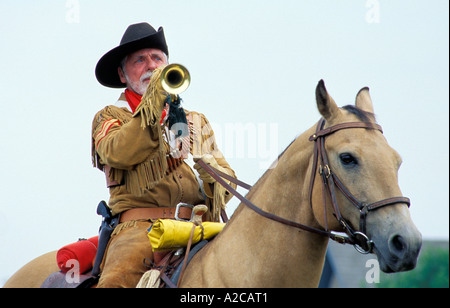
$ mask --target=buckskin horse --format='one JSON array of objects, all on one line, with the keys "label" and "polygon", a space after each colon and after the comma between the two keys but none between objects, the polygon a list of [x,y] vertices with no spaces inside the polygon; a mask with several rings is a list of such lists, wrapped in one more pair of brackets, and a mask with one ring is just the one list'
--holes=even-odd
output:
[{"label": "buckskin horse", "polygon": [[[194,256],[185,270],[180,287],[317,287],[321,276],[328,242],[330,238],[340,242],[353,244],[360,252],[377,254],[382,272],[396,272],[412,270],[416,264],[422,241],[421,236],[411,219],[409,211],[410,200],[402,196],[398,183],[398,172],[401,162],[399,154],[388,145],[380,127],[376,122],[368,87],[362,89],[357,93],[355,105],[339,108],[327,91],[321,79],[316,89],[316,100],[318,109],[323,118],[313,127],[295,139],[279,157],[276,166],[267,170],[245,197],[222,232]],[[4,287],[38,287],[48,275],[57,270],[54,252],[39,257],[22,268],[7,281]]]}]

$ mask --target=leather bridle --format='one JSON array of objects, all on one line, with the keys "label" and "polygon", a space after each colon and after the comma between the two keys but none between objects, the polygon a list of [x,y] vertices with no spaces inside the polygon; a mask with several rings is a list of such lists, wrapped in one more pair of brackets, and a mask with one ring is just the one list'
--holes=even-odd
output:
[{"label": "leather bridle", "polygon": [[[326,200],[326,193],[328,193],[334,213],[334,215],[352,241],[358,251],[362,253],[370,253],[373,249],[373,243],[366,234],[366,222],[368,213],[382,207],[399,203],[404,203],[410,206],[410,199],[405,197],[392,197],[368,204],[360,201],[350,192],[335,173],[331,170],[325,146],[325,137],[335,132],[343,129],[358,128],[377,130],[383,133],[381,126],[377,124],[368,122],[351,122],[338,124],[324,129],[325,121],[323,118],[319,121],[316,132],[308,139],[315,142],[314,149],[314,157],[309,192],[310,204],[312,207],[312,193],[317,167],[319,168],[319,173],[322,179],[322,185],[325,226],[328,231],[326,209],[327,205]],[[336,198],[335,187],[359,210],[360,214],[359,231],[355,231],[347,221],[341,215]]]},{"label": "leather bridle", "polygon": [[[361,253],[372,253],[374,244],[372,240],[370,240],[366,234],[366,221],[368,213],[372,211],[388,205],[399,203],[404,203],[410,206],[410,199],[405,197],[395,197],[389,198],[368,204],[360,201],[355,197],[350,192],[331,169],[329,163],[327,154],[325,148],[325,137],[339,130],[353,128],[361,128],[379,130],[382,134],[382,128],[377,124],[366,122],[351,122],[338,124],[324,129],[325,120],[321,119],[318,124],[316,131],[308,140],[314,141],[314,154],[312,171],[309,189],[309,201],[312,208],[312,192],[318,167],[322,180],[323,201],[325,225],[325,230],[301,224],[273,214],[265,211],[255,205],[243,196],[224,180],[225,179],[231,182],[247,189],[251,189],[251,186],[229,175],[209,166],[200,159],[197,163],[231,193],[237,197],[242,203],[260,215],[277,222],[303,230],[321,235],[343,244],[345,243],[354,245],[357,251]],[[339,209],[335,193],[335,186],[360,212],[360,222],[359,231],[355,231],[347,221],[342,216]],[[345,234],[341,234],[328,230],[327,215],[327,194],[330,199],[334,214],[340,225],[344,228]]]}]

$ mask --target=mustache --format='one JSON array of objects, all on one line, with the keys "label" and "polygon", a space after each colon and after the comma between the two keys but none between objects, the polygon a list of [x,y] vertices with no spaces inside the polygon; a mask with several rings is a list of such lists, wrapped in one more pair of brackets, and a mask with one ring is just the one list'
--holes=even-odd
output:
[{"label": "mustache", "polygon": [[140,78],[140,81],[143,82],[144,82],[145,79],[152,78],[150,77],[154,74],[150,71],[147,71],[147,72],[143,74]]}]

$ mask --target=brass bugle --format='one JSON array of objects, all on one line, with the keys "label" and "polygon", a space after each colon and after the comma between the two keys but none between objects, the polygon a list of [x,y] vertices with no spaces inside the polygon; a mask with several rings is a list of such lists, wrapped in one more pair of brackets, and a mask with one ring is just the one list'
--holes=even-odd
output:
[{"label": "brass bugle", "polygon": [[190,75],[188,70],[183,65],[179,64],[168,64],[163,70],[160,78],[161,84],[164,90],[170,94],[178,94],[183,92],[189,87],[190,81]]}]

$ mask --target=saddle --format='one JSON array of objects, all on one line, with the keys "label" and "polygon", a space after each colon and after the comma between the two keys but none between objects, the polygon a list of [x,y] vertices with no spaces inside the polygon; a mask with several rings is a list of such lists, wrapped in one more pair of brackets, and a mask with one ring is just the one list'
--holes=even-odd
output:
[{"label": "saddle", "polygon": [[200,251],[211,240],[202,240],[202,241],[194,245],[193,244],[190,250],[188,246],[185,252],[181,249],[175,251],[161,252],[156,252],[154,256],[155,258],[155,262],[150,262],[149,269],[142,277],[136,288],[177,288],[181,279],[184,270],[196,253]]}]

